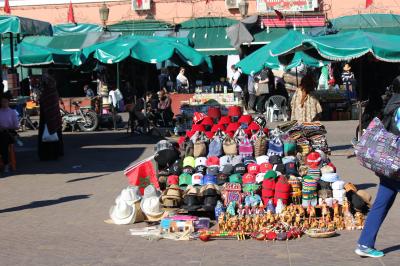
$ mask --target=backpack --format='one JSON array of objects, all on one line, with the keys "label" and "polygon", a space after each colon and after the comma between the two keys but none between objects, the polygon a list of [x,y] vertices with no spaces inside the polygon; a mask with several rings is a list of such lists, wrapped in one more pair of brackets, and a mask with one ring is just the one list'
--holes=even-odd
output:
[{"label": "backpack", "polygon": [[226,136],[223,142],[223,150],[226,156],[227,155],[237,155],[237,144],[231,137],[227,136]]},{"label": "backpack", "polygon": [[268,141],[267,137],[264,135],[265,136],[261,136],[257,137],[254,143],[254,156],[257,157],[261,156],[266,154]]},{"label": "backpack", "polygon": [[217,136],[212,139],[209,145],[209,148],[208,157],[214,156],[219,157],[222,155],[222,149],[223,151],[222,144],[222,139]]},{"label": "backpack", "polygon": [[242,157],[253,156],[253,147],[250,141],[246,136],[239,144],[239,155],[240,155],[244,156]]}]

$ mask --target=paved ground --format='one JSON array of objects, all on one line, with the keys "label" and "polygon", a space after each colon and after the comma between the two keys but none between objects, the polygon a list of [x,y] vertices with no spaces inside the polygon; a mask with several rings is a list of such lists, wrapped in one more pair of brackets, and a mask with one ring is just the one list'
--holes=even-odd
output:
[{"label": "paved ground", "polygon": [[[252,240],[242,241],[213,241],[205,243],[199,241],[185,242],[176,242],[167,240],[151,241],[128,235],[128,229],[133,226],[119,226],[106,224],[102,221],[108,218],[108,211],[116,196],[127,183],[121,171],[131,162],[152,155],[154,139],[143,137],[132,137],[121,131],[115,132],[108,131],[89,133],[65,133],[66,157],[56,162],[40,162],[36,155],[36,137],[30,133],[23,133],[24,147],[20,149],[17,156],[19,173],[14,176],[0,179],[0,265],[177,265],[181,264],[196,265],[342,265],[400,265],[399,201],[395,203],[378,237],[377,248],[383,249],[387,254],[383,259],[362,259],[353,253],[354,247],[360,231],[343,231],[339,237],[322,240],[306,238],[287,242],[265,243]],[[376,178],[368,171],[359,166],[355,159],[348,159],[343,156],[331,156],[342,178],[355,183],[366,189],[374,195],[376,191]],[[354,133],[355,122],[327,122],[329,144],[338,154],[348,148]]]}]

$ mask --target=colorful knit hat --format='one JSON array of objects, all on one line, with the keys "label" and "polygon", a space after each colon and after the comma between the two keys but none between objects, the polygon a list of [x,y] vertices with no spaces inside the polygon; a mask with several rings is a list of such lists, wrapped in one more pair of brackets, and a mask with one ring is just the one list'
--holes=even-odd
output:
[{"label": "colorful knit hat", "polygon": [[252,122],[252,116],[250,115],[243,115],[239,118],[238,122],[240,123],[244,123],[248,125]]},{"label": "colorful knit hat", "polygon": [[312,153],[308,154],[306,160],[307,164],[310,168],[314,168],[314,169],[318,168],[321,163],[321,155],[317,152],[310,152]]},{"label": "colorful knit hat", "polygon": [[211,131],[212,132],[214,133],[218,131],[218,130],[225,131],[225,126],[222,124],[216,124],[212,126]]},{"label": "colorful knit hat", "polygon": [[286,205],[287,205],[290,195],[291,187],[286,177],[282,175],[278,177],[278,178],[275,185],[274,204],[277,205],[278,199],[281,199],[283,204]]},{"label": "colorful knit hat", "polygon": [[270,199],[272,200],[274,198],[275,192],[275,185],[276,183],[274,178],[269,178],[271,179],[264,179],[262,183],[262,200],[264,205],[267,205]]},{"label": "colorful knit hat", "polygon": [[200,123],[206,116],[206,114],[198,112],[195,112],[193,116],[193,123],[196,124]]},{"label": "colorful knit hat", "polygon": [[269,171],[264,175],[264,179],[274,179],[274,181],[277,177],[277,173],[275,171],[271,170]]},{"label": "colorful knit hat", "polygon": [[231,120],[229,116],[222,116],[219,121],[218,124],[221,125],[227,125],[231,123]]}]

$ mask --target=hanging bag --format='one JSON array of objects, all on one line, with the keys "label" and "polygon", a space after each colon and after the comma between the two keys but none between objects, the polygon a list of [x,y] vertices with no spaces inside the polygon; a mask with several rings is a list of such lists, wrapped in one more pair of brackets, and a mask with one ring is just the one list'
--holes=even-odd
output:
[{"label": "hanging bag", "polygon": [[362,136],[359,142],[355,147],[355,153],[357,158],[363,166],[375,172],[379,175],[397,179],[400,179],[400,137],[388,132],[379,118],[374,118]]},{"label": "hanging bag", "polygon": [[48,128],[46,123],[45,125],[42,137],[42,142],[55,142],[59,141],[59,140],[58,136],[56,132],[52,134],[49,133]]},{"label": "hanging bag", "polygon": [[253,156],[253,147],[250,141],[246,136],[240,143],[239,146],[239,155],[240,155],[244,156],[242,157]]},{"label": "hanging bag", "polygon": [[227,136],[226,136],[223,142],[223,150],[226,156],[227,155],[237,155],[237,144],[231,137]]},{"label": "hanging bag", "polygon": [[268,142],[267,136],[265,134],[262,130],[259,130],[256,135],[257,137],[255,138],[254,145],[254,156],[257,157],[261,156],[266,154]]},{"label": "hanging bag", "polygon": [[222,141],[220,137],[216,136],[214,136],[214,137],[211,141],[209,145],[209,148],[208,157],[217,156],[215,157],[220,157],[222,154],[222,149],[223,151],[222,145]]}]

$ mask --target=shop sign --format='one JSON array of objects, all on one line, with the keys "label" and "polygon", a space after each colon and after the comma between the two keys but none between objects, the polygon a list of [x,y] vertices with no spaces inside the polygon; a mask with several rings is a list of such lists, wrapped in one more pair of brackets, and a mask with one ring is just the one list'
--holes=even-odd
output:
[{"label": "shop sign", "polygon": [[151,8],[151,0],[132,0],[132,9],[135,10],[150,10]]},{"label": "shop sign", "polygon": [[307,11],[314,11],[317,7],[318,9],[318,0],[256,0],[257,6],[257,11],[261,13],[273,11],[274,9],[277,10],[286,12]]}]

